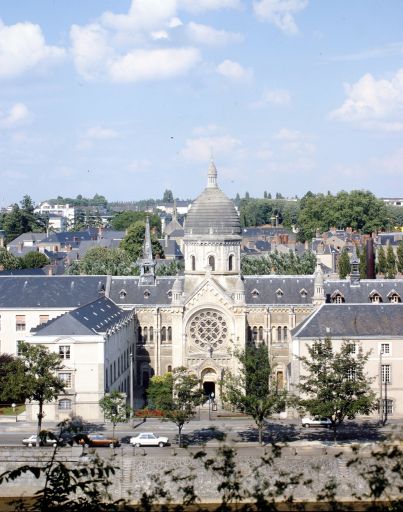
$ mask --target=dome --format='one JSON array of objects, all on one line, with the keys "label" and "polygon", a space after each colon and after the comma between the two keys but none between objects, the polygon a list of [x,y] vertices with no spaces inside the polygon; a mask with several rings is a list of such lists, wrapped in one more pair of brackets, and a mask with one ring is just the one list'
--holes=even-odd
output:
[{"label": "dome", "polygon": [[213,162],[211,161],[208,172],[208,185],[204,190],[192,204],[185,221],[185,235],[241,235],[241,229],[239,217],[232,201],[218,188],[217,181],[217,171]]}]

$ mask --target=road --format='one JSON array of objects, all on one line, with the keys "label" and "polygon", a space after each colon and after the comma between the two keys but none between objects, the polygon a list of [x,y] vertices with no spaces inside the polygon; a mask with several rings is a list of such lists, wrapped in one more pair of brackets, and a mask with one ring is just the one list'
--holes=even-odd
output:
[{"label": "road", "polygon": [[[193,420],[184,426],[183,433],[183,440],[185,444],[190,445],[217,444],[221,441],[233,441],[239,446],[257,442],[257,431],[251,418],[235,418],[237,419]],[[318,428],[304,429],[298,420],[275,420],[267,423],[264,435],[264,443],[310,441],[329,442],[334,441],[333,432],[325,428]],[[381,440],[394,428],[402,428],[403,421],[392,421],[385,427],[380,428],[376,421],[350,421],[340,427],[336,440],[344,442],[353,441],[365,442]],[[158,419],[148,419],[144,421],[135,421],[132,425],[124,424],[117,425],[115,436],[119,438],[123,445],[127,444],[130,437],[140,432],[150,431],[168,437],[174,446],[177,442],[177,427],[172,423],[162,421]],[[35,423],[19,422],[7,422],[3,420],[0,424],[0,446],[21,446],[23,439],[36,431]],[[90,425],[87,430],[111,435],[113,427],[109,424]],[[52,430],[56,430],[56,423],[45,423],[43,427]]]}]

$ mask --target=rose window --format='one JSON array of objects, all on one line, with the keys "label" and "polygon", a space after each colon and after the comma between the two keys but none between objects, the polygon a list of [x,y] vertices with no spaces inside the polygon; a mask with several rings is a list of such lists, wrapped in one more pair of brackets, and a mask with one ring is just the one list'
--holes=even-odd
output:
[{"label": "rose window", "polygon": [[193,342],[200,347],[205,349],[216,348],[221,345],[227,340],[228,332],[227,324],[222,314],[216,311],[210,310],[206,310],[198,313],[193,317],[190,323],[189,332],[190,337]]}]

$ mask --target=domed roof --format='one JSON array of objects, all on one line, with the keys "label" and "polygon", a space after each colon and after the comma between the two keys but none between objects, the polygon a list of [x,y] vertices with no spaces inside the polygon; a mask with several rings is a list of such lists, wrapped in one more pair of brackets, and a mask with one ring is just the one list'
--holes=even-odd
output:
[{"label": "domed roof", "polygon": [[218,188],[217,181],[217,171],[213,162],[211,162],[208,171],[208,182],[207,186],[204,190],[192,204],[185,221],[185,235],[203,235],[208,234],[215,235],[240,235],[241,229],[239,217],[232,201]]}]

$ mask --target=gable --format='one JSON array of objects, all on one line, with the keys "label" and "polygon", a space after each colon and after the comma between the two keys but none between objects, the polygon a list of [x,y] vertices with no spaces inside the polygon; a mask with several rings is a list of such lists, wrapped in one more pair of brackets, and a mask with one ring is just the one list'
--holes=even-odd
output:
[{"label": "gable", "polygon": [[233,306],[233,300],[224,290],[214,279],[210,277],[204,280],[196,289],[186,302],[185,306],[189,308],[193,308],[205,304],[213,304],[215,303],[227,308]]}]

